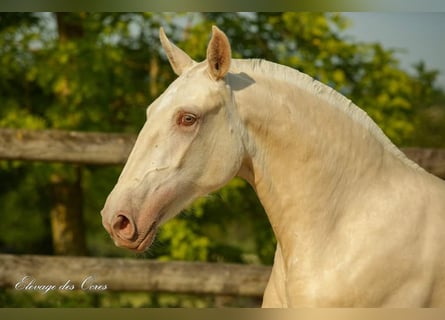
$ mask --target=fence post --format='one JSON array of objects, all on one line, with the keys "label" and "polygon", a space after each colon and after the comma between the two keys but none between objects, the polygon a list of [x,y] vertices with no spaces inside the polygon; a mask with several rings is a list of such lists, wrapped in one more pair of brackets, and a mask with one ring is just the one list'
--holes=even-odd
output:
[{"label": "fence post", "polygon": [[85,231],[83,217],[83,201],[81,181],[82,167],[77,165],[75,169],[76,179],[74,182],[69,181],[64,177],[56,173],[51,176],[51,194],[52,206],[50,211],[50,215],[54,254],[59,255],[82,256],[87,255],[87,250],[85,236]]}]

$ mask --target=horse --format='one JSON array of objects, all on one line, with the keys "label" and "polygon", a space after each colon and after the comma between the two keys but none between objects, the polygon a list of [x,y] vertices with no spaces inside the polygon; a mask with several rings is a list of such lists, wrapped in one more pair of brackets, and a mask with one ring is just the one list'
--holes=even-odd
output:
[{"label": "horse", "polygon": [[277,241],[272,271],[263,296],[262,307],[400,307],[445,306],[445,183],[410,160],[399,150],[365,112],[335,90],[292,68],[263,60],[232,59],[230,43],[224,32],[213,26],[205,61],[197,62],[169,40],[161,27],[160,40],[169,62],[177,77],[163,93],[147,108],[147,118],[116,184],[109,195],[101,212],[103,225],[118,246],[142,253],[150,246],[160,225],[176,215],[194,200],[217,190],[237,175],[251,184],[266,212]]}]

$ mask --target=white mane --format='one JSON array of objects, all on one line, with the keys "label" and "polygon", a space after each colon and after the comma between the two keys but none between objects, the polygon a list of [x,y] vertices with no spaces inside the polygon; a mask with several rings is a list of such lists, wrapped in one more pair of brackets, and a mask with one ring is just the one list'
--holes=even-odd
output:
[{"label": "white mane", "polygon": [[350,100],[332,88],[316,80],[310,76],[293,68],[268,61],[260,59],[232,59],[232,69],[242,71],[251,71],[273,77],[279,80],[283,80],[292,84],[317,96],[327,102],[331,106],[336,108],[347,114],[353,121],[357,122],[367,129],[383,146],[387,150],[392,153],[409,166],[421,169],[418,165],[412,161],[401,151],[393,143],[384,133],[378,125],[371,119],[367,113],[356,105]]}]

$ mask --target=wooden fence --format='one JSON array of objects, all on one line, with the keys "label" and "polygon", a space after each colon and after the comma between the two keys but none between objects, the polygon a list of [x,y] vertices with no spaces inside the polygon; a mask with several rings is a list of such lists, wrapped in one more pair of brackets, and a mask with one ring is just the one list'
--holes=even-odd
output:
[{"label": "wooden fence", "polygon": [[29,130],[5,129],[0,129],[0,159],[11,160],[39,161],[54,162],[63,162],[81,164],[90,164],[103,165],[124,164],[136,139],[136,135],[124,134],[100,133],[72,132],[52,130],[41,130],[37,131]]},{"label": "wooden fence", "polygon": [[36,288],[24,288],[34,280],[31,286],[46,285],[54,285],[56,291],[69,280],[73,290],[98,291],[106,290],[121,291],[147,291],[200,294],[255,296],[262,296],[271,271],[271,267],[256,265],[245,265],[221,263],[181,262],[164,262],[141,259],[98,258],[86,257],[71,257],[0,254],[0,287],[13,288],[17,290],[40,291]]},{"label": "wooden fence", "polygon": [[[155,291],[204,294],[262,296],[270,271],[270,267],[250,265],[220,264],[185,262],[164,262],[128,259],[42,256],[0,254],[0,287],[20,288],[23,277],[32,276],[37,282],[49,284],[62,285],[68,280],[78,289],[82,289],[82,284],[86,280],[86,285],[94,284],[105,285],[107,290],[128,291]],[[101,165],[124,164],[137,136],[126,134],[89,133],[58,131],[37,131],[6,129],[0,129],[0,160],[14,160],[60,162]],[[445,150],[439,149],[407,148],[403,150],[407,156],[435,175],[445,178]]]},{"label": "wooden fence", "polygon": [[[36,131],[9,129],[0,129],[0,159],[13,160],[41,161],[56,162],[64,162],[80,164],[94,164],[99,165],[124,164],[136,139],[136,135],[125,134],[73,132],[49,130]],[[440,177],[445,178],[445,149],[407,148],[401,150],[410,158],[430,172]]]}]

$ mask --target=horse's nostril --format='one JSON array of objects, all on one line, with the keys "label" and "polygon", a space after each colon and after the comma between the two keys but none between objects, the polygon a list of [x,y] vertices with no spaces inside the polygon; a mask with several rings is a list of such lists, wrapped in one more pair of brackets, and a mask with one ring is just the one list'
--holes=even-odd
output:
[{"label": "horse's nostril", "polygon": [[118,214],[114,219],[112,227],[113,229],[114,234],[118,237],[124,240],[135,240],[137,234],[135,226],[131,219],[126,216],[122,214]]},{"label": "horse's nostril", "polygon": [[118,222],[117,220],[118,228],[122,230],[122,229],[126,229],[128,226],[130,222],[129,223],[129,219],[124,216],[120,215],[119,217],[118,215]]}]

